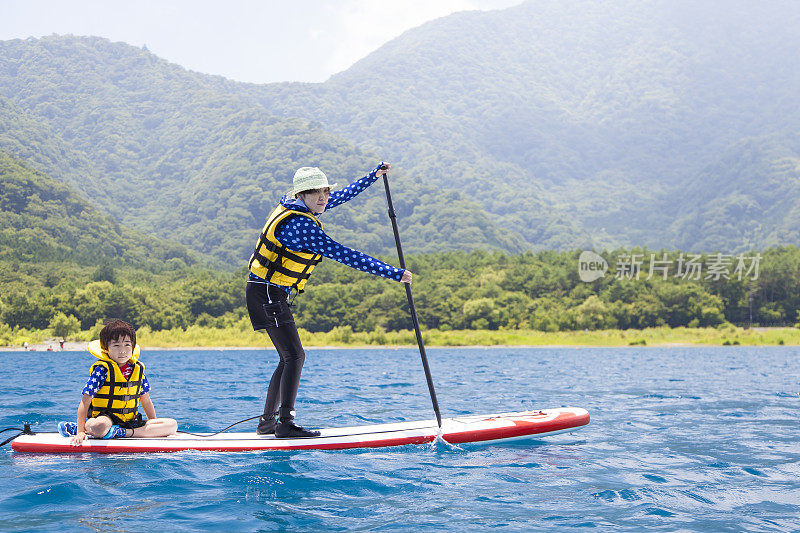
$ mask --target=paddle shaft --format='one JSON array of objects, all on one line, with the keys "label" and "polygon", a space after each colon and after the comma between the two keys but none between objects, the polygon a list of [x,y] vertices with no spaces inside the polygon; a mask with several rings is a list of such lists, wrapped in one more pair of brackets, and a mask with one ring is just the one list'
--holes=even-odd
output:
[{"label": "paddle shaft", "polygon": [[[424,346],[416,310],[414,303],[410,285],[409,283],[404,283],[407,297],[424,370],[431,399],[433,407],[439,427],[442,426],[440,411],[429,366]],[[397,223],[390,192],[387,174],[384,171],[383,178],[388,206],[388,212],[391,221],[398,253],[399,260],[401,268],[406,269]]]}]

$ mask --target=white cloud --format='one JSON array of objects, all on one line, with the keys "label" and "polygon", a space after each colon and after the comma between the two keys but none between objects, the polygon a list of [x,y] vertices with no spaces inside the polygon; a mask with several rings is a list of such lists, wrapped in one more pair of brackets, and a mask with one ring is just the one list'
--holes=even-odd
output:
[{"label": "white cloud", "polygon": [[151,51],[163,58],[200,72],[222,75],[236,80],[256,82],[291,81],[321,82],[352,64],[405,31],[433,19],[461,10],[506,8],[522,0],[303,0],[299,2],[280,0],[229,0],[224,3],[214,0],[139,0],[135,2],[114,2],[106,0],[0,0],[0,40],[53,34],[96,35],[138,46],[146,44]]},{"label": "white cloud", "polygon": [[518,2],[489,2],[477,0],[348,0],[344,2],[338,2],[336,6],[327,8],[337,34],[336,45],[330,54],[325,64],[325,71],[330,74],[345,70],[357,61],[404,32],[431,20],[459,11],[478,9],[488,4],[512,4]]}]

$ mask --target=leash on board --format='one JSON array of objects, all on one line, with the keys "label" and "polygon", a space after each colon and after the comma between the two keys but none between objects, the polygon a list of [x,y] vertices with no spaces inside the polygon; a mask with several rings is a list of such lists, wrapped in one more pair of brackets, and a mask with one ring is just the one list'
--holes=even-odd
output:
[{"label": "leash on board", "polygon": [[31,430],[30,423],[24,423],[23,428],[19,428],[11,427],[0,430],[0,433],[3,433],[7,431],[20,431],[18,433],[0,443],[0,447],[1,447],[12,441],[21,435],[25,434],[28,435],[34,435],[35,433]]},{"label": "leash on board", "polygon": [[227,431],[235,426],[239,424],[257,419],[261,417],[261,414],[256,416],[252,417],[241,420],[230,425],[225,428],[214,433],[206,434],[200,434],[183,431],[177,431],[177,433],[185,434],[203,438],[206,437],[211,437]]},{"label": "leash on board", "polygon": [[[30,423],[24,423],[23,428],[11,427],[0,430],[0,434],[9,431],[19,431],[17,433],[0,443],[0,447],[4,446],[21,435],[35,435],[36,433],[31,430]],[[260,418],[261,414],[253,417],[247,418],[236,422],[216,432],[208,434],[201,434],[184,431],[177,431],[177,433],[189,435],[203,438],[204,437],[211,437],[227,431],[237,425]]]},{"label": "leash on board", "polygon": [[[412,320],[414,327],[421,358],[433,407],[439,428],[442,426],[442,421],[439,407],[429,366],[424,346],[418,319],[409,282],[404,283]],[[400,267],[406,269],[397,223],[390,192],[387,174],[388,167],[382,164],[379,170],[383,170],[383,178],[388,206],[388,212],[391,221],[399,259]]]}]

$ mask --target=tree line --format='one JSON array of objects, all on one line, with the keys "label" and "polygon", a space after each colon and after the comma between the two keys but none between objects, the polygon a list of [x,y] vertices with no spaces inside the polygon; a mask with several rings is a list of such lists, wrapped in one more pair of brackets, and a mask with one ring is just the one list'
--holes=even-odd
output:
[{"label": "tree line", "polygon": [[[545,331],[645,328],[659,326],[714,327],[725,323],[773,325],[795,324],[800,306],[800,249],[789,245],[746,254],[749,270],[737,272],[735,256],[725,256],[728,270],[720,271],[716,255],[640,249],[621,249],[599,253],[609,266],[604,276],[589,282],[581,280],[578,262],[581,251],[510,254],[484,251],[453,251],[409,256],[406,263],[415,276],[412,286],[421,325],[425,329],[464,330],[529,329]],[[0,260],[0,328],[56,329],[65,335],[93,328],[109,317],[118,317],[155,331],[199,325],[214,328],[229,327],[246,317],[244,298],[246,271],[224,272],[195,267],[155,272],[103,262],[92,267],[39,263],[22,265]],[[294,311],[297,323],[310,332],[325,332],[347,325],[355,332],[404,330],[410,327],[405,293],[399,284],[353,270],[327,259],[321,263],[304,292],[296,297]],[[705,270],[690,272],[686,266],[691,263],[705,265]],[[648,262],[655,257],[660,268],[651,273]],[[759,257],[756,272],[752,268],[755,256]]]}]

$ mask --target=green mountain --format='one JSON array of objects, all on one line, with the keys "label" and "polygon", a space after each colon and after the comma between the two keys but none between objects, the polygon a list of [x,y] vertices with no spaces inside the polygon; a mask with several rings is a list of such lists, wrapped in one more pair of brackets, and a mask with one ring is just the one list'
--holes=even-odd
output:
[{"label": "green mountain", "polygon": [[[345,182],[362,176],[381,159],[325,132],[319,125],[292,118],[279,118],[225,89],[233,84],[221,78],[197,74],[161,60],[144,50],[98,38],[50,37],[42,39],[0,42],[0,96],[3,100],[0,128],[0,149],[30,161],[36,168],[72,185],[87,198],[103,198],[104,209],[124,225],[158,236],[174,239],[211,258],[238,269],[249,255],[267,213],[289,187],[294,170],[303,164],[323,167],[335,181]],[[523,249],[522,237],[504,229],[462,193],[404,179],[402,172],[392,174],[397,178],[395,197],[407,247],[413,251],[484,247],[512,250]],[[376,185],[358,200],[331,213],[331,236],[372,253],[389,253],[394,247],[382,192]],[[464,229],[453,231],[456,216]]]},{"label": "green mountain", "polygon": [[[796,222],[800,116],[800,68],[796,52],[800,5],[787,0],[758,4],[744,1],[622,0],[611,3],[588,3],[576,0],[532,0],[506,10],[456,13],[406,32],[325,83],[244,84],[192,72],[166,62],[141,49],[97,38],[55,37],[0,42],[0,148],[103,204],[118,221],[140,231],[172,239],[236,268],[250,253],[257,229],[299,165],[321,165],[339,183],[358,177],[383,157],[394,164],[395,195],[404,243],[412,253],[463,248],[521,249],[638,246],[737,251],[779,244],[800,244]],[[329,214],[333,238],[373,253],[390,254],[394,246],[379,185],[354,202]]]},{"label": "green mountain", "polygon": [[104,190],[97,186],[92,165],[86,154],[72,148],[68,142],[63,139],[49,127],[47,121],[21,108],[8,99],[0,96],[0,148],[7,153],[25,161],[32,166],[49,174],[68,184],[78,191],[82,191],[86,197],[98,198],[104,201],[110,200]]},{"label": "green mountain", "polygon": [[[95,329],[108,317],[120,317],[142,327],[159,330],[199,325],[237,330],[242,336],[249,327],[242,292],[243,268],[228,273],[204,268],[185,247],[127,230],[98,209],[102,201],[87,201],[68,186],[32,169],[28,165],[0,151],[0,344],[15,342],[23,328],[52,328],[61,323],[60,335],[68,336],[82,330]],[[724,320],[747,321],[749,298],[755,296],[754,318],[758,323],[779,324],[797,321],[800,250],[796,247],[777,247],[762,251],[761,277],[740,279],[734,274],[717,279],[682,279],[677,277],[631,280],[608,275],[592,283],[583,283],[575,267],[579,251],[526,253],[444,252],[409,256],[409,267],[419,275],[418,300],[420,321],[425,328],[454,329],[534,328],[548,331],[618,327],[627,329],[665,325],[677,326],[718,325]],[[366,332],[369,342],[385,343],[387,332],[409,327],[402,290],[397,284],[367,276],[331,261],[324,261],[314,279],[314,289],[298,300],[297,318],[311,332],[336,330],[335,340],[346,340],[358,332]],[[647,257],[648,249],[617,250],[604,255],[611,266],[634,253]],[[785,172],[793,162],[785,161],[775,172]],[[683,253],[670,252],[672,266]]]},{"label": "green mountain", "polygon": [[741,249],[751,249],[757,246],[775,246],[786,243],[800,243],[800,142],[798,135],[778,135],[743,140],[724,151],[699,174],[696,180],[686,185],[672,230],[678,236],[678,246],[712,250],[716,243],[732,240],[739,243]]},{"label": "green mountain", "polygon": [[158,271],[181,268],[197,264],[197,260],[181,245],[153,238],[123,227],[93,204],[76,193],[67,185],[29,168],[26,164],[0,151],[0,261],[7,263],[51,264],[50,268],[56,275],[69,265],[98,266],[104,264],[135,267]]},{"label": "green mountain", "polygon": [[[800,4],[785,0],[758,4],[741,0],[694,2],[683,0],[622,0],[595,4],[574,0],[533,0],[503,11],[458,13],[410,30],[323,84],[232,85],[274,114],[307,118],[367,149],[387,149],[411,173],[440,186],[455,186],[475,196],[486,210],[504,218],[509,201],[522,208],[525,233],[531,243],[560,244],[537,232],[541,226],[533,213],[540,201],[572,220],[572,226],[587,232],[594,245],[642,245],[735,250],[775,243],[798,242],[796,236],[775,230],[775,224],[790,226],[789,211],[772,208],[773,204],[798,204],[797,191],[780,188],[759,189],[758,183],[777,179],[772,161],[764,160],[741,175],[723,164],[748,157],[748,146],[761,143],[766,152],[777,138],[785,158],[797,157],[795,134],[800,128],[800,64],[797,53]],[[749,235],[743,235],[745,221],[726,218],[714,232],[702,234],[687,221],[706,218],[708,210],[723,214],[730,197],[716,197],[713,189],[702,184],[720,180],[763,214],[748,219]],[[698,186],[709,194],[694,195]]]},{"label": "green mountain", "polygon": [[183,245],[145,235],[121,225],[99,208],[106,207],[99,199],[87,200],[67,185],[29,167],[29,165],[0,151],[0,343],[7,342],[16,334],[11,328],[47,328],[59,314],[69,324],[73,334],[80,327],[86,330],[111,317],[119,317],[137,324],[159,328],[186,327],[192,324],[212,321],[230,311],[233,318],[244,312],[242,289],[243,269],[234,273],[211,270]]}]

